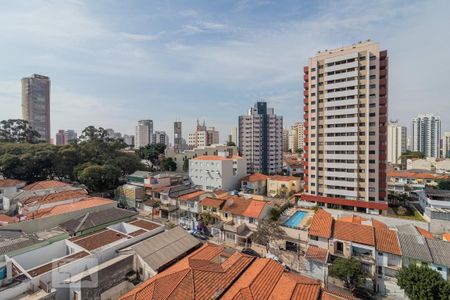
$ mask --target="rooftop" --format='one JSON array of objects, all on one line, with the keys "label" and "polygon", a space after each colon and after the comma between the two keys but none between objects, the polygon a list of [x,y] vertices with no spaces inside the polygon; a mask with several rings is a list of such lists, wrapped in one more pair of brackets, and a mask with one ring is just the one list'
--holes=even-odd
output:
[{"label": "rooftop", "polygon": [[307,250],[305,255],[306,259],[315,261],[319,262],[323,264],[327,262],[328,256],[328,250],[312,245],[310,245]]},{"label": "rooftop", "polygon": [[433,240],[427,239],[427,241],[430,251],[434,263],[448,267],[450,267],[450,242],[445,241],[441,240]]},{"label": "rooftop", "polygon": [[19,200],[23,205],[36,205],[41,204],[39,205],[45,204],[67,200],[74,199],[80,199],[88,197],[86,190],[82,189],[75,189],[73,190],[69,190],[61,191],[44,195],[36,196],[31,196],[31,197]]},{"label": "rooftop", "polygon": [[250,182],[263,181],[268,180],[266,179],[270,177],[269,176],[259,173],[256,173],[249,175],[242,178],[241,181],[246,181]]},{"label": "rooftop", "polygon": [[25,182],[20,180],[12,179],[0,179],[0,187],[13,187],[23,185],[25,185]]},{"label": "rooftop", "polygon": [[113,222],[118,222],[124,219],[133,217],[138,214],[136,212],[129,210],[113,207],[111,208],[94,212],[88,212],[83,216],[76,219],[73,219],[63,223],[61,225],[65,230],[73,233],[86,230],[92,228],[105,224],[109,224]]},{"label": "rooftop", "polygon": [[192,160],[196,160],[213,161],[217,161],[232,160],[243,159],[242,157],[235,155],[234,155],[230,157],[210,155],[206,155],[204,156],[200,156],[192,159]]},{"label": "rooftop", "polygon": [[398,240],[396,231],[387,229],[384,229],[379,227],[375,227],[376,249],[381,252],[389,253],[397,255],[401,255],[401,251],[399,242]]},{"label": "rooftop", "polygon": [[69,240],[87,250],[91,251],[112,243],[120,240],[128,238],[128,236],[113,230],[105,229],[86,236],[70,238]]},{"label": "rooftop", "polygon": [[205,194],[207,192],[199,190],[201,191],[195,191],[191,193],[180,196],[178,199],[183,201],[187,201],[192,200],[199,197],[200,196]]},{"label": "rooftop", "polygon": [[415,171],[410,170],[406,171],[392,171],[387,173],[387,176],[390,177],[406,178],[411,179],[435,179],[433,180],[442,179],[449,179],[450,177],[450,176],[438,174],[426,171]]},{"label": "rooftop", "polygon": [[400,244],[402,255],[410,258],[426,262],[432,262],[432,257],[425,238],[419,234],[411,234],[402,232],[398,232],[398,236]]},{"label": "rooftop", "polygon": [[142,219],[138,219],[138,220],[128,222],[129,224],[151,231],[163,225],[156,223],[149,221],[144,220]]},{"label": "rooftop", "polygon": [[278,181],[287,181],[285,182],[292,181],[299,181],[302,179],[299,177],[291,176],[273,175],[268,178],[269,180]]},{"label": "rooftop", "polygon": [[211,299],[217,297],[232,284],[251,263],[254,258],[237,252],[228,257],[220,258],[226,248],[209,244],[205,245],[166,270],[141,284],[120,298],[121,300],[142,299],[165,299],[169,298],[178,299]]},{"label": "rooftop", "polygon": [[216,209],[220,209],[225,202],[225,200],[223,199],[219,199],[207,197],[200,201],[200,204],[204,206],[218,208]]},{"label": "rooftop", "polygon": [[43,181],[38,181],[31,184],[27,185],[22,189],[28,191],[34,190],[32,191],[38,190],[55,188],[59,187],[70,186],[70,184],[59,181],[53,180],[47,180]]},{"label": "rooftop", "polygon": [[310,235],[322,237],[329,239],[330,238],[332,234],[333,218],[331,214],[322,209],[319,209],[314,215],[312,219],[308,234]]},{"label": "rooftop", "polygon": [[334,228],[334,238],[342,240],[350,241],[362,244],[368,245],[375,246],[375,242],[374,229],[372,226],[358,224],[340,221],[335,221]]},{"label": "rooftop", "polygon": [[147,239],[140,243],[133,246],[132,248],[141,258],[143,260],[154,270],[158,270],[163,266],[193,249],[201,244],[197,239],[180,227],[176,227],[172,229],[148,239]]}]

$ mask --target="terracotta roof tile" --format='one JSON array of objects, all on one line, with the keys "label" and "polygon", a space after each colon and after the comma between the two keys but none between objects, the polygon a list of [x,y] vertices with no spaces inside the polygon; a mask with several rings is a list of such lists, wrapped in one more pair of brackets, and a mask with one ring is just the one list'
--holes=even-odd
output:
[{"label": "terracotta roof tile", "polygon": [[278,181],[299,181],[302,179],[299,177],[291,176],[273,175],[268,178],[269,180]]},{"label": "terracotta roof tile", "polygon": [[379,251],[393,254],[397,255],[401,255],[400,245],[398,240],[396,231],[382,228],[378,227],[375,227],[376,249]]},{"label": "terracotta roof tile", "polygon": [[251,202],[243,213],[243,215],[252,218],[256,218],[256,219],[260,218],[260,217],[264,210],[267,204],[265,201],[251,200]]},{"label": "terracotta roof tile", "polygon": [[367,245],[375,246],[374,228],[371,226],[345,222],[339,221],[335,221],[334,228],[334,238],[342,240],[354,242]]},{"label": "terracotta roof tile", "polygon": [[225,202],[225,200],[221,199],[217,199],[208,197],[206,198],[205,198],[199,202],[201,205],[209,207],[213,207],[219,209],[220,209]]},{"label": "terracotta roof tile", "polygon": [[269,176],[259,173],[253,173],[255,174],[251,174],[242,178],[241,181],[246,181],[250,182],[263,181],[268,180],[266,179],[270,177]]},{"label": "terracotta roof tile", "polygon": [[329,213],[322,209],[319,209],[315,214],[312,219],[308,234],[310,235],[322,237],[329,239],[332,236],[333,219],[330,213]]},{"label": "terracotta roof tile", "polygon": [[186,201],[192,200],[200,196],[205,194],[207,192],[203,191],[196,191],[194,192],[180,196],[181,197],[178,197],[179,200]]},{"label": "terracotta roof tile", "polygon": [[390,177],[406,178],[413,179],[433,179],[437,180],[438,179],[449,179],[450,177],[450,176],[446,175],[441,175],[433,173],[427,172],[421,172],[401,171],[392,171],[387,173],[387,176]]},{"label": "terracotta roof tile", "polygon": [[[220,296],[241,274],[251,263],[255,258],[236,252],[223,263],[219,263],[218,256],[224,251],[223,247],[208,244],[204,246],[166,270],[138,286],[119,299],[210,299]],[[228,259],[232,262],[227,263]],[[205,262],[198,262],[201,260]]]},{"label": "terracotta roof tile", "polygon": [[446,241],[450,242],[450,233],[445,233],[446,234],[443,234],[442,238],[445,242]]},{"label": "terracotta roof tile", "polygon": [[368,220],[359,216],[353,215],[351,216],[342,217],[338,219],[336,219],[340,221],[353,223],[360,224],[365,221]]},{"label": "terracotta roof tile", "polygon": [[428,231],[424,229],[417,226],[416,227],[417,231],[423,236],[429,239],[434,239],[434,236]]},{"label": "terracotta roof tile", "polygon": [[24,190],[38,190],[54,188],[58,187],[69,186],[70,184],[59,181],[53,180],[44,180],[46,181],[41,181],[35,182],[31,184],[27,185],[22,189]]},{"label": "terracotta roof tile", "polygon": [[13,179],[0,179],[0,187],[11,187],[15,186],[24,185],[25,183],[24,181]]},{"label": "terracotta roof tile", "polygon": [[23,205],[33,205],[44,204],[61,201],[75,199],[82,199],[88,197],[87,192],[86,190],[82,189],[78,189],[74,190],[70,190],[53,193],[41,196],[34,196],[27,198],[23,201],[22,202]]},{"label": "terracotta roof tile", "polygon": [[357,300],[359,299],[352,296],[344,294],[340,292],[324,289],[323,291],[320,299],[323,300]]},{"label": "terracotta roof tile", "polygon": [[328,256],[328,250],[316,246],[310,245],[312,246],[309,246],[306,252],[305,257],[306,259],[315,261],[319,262],[323,264],[327,262]]},{"label": "terracotta roof tile", "polygon": [[0,214],[0,223],[13,223],[15,222],[15,218],[4,214]]},{"label": "terracotta roof tile", "polygon": [[72,212],[78,210],[90,208],[98,206],[106,205],[115,203],[114,201],[105,198],[95,197],[83,199],[80,201],[68,204],[63,204],[55,206],[50,208],[40,209],[27,215],[27,219],[34,219],[47,217],[67,213]]}]

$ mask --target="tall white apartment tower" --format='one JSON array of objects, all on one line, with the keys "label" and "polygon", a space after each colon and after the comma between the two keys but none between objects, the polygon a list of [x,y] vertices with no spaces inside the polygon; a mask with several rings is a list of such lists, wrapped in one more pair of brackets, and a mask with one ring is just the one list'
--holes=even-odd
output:
[{"label": "tall white apartment tower", "polygon": [[289,131],[289,148],[292,152],[296,152],[298,149],[303,150],[304,146],[304,122],[295,122],[291,127]]},{"label": "tall white apartment tower", "polygon": [[274,108],[267,108],[267,102],[257,102],[254,107],[249,109],[248,115],[244,116],[239,116],[239,147],[240,155],[246,159],[248,172],[253,173],[258,172],[266,174],[276,174],[282,172],[283,140],[283,120],[282,116],[274,115]]},{"label": "tall white apartment tower", "polygon": [[450,158],[450,132],[444,132],[443,137],[443,149],[442,153],[444,158]]},{"label": "tall white apartment tower", "polygon": [[406,150],[407,138],[407,127],[399,125],[398,121],[388,123],[388,130],[387,137],[388,139],[387,144],[388,148],[387,153],[387,162],[394,164],[401,164],[400,157]]},{"label": "tall white apartment tower", "polygon": [[436,116],[432,114],[420,114],[412,120],[412,127],[413,151],[419,151],[423,153],[426,157],[430,157],[439,158],[440,156],[441,123],[440,117]]},{"label": "tall white apartment tower", "polygon": [[387,211],[386,173],[388,80],[388,62],[387,51],[381,51],[378,43],[367,41],[332,50],[321,51],[309,59],[308,66],[304,67],[304,121],[305,192],[300,199],[304,201],[314,202],[320,205],[334,208],[347,209],[369,213],[381,213]]},{"label": "tall white apartment tower", "polygon": [[153,129],[153,121],[151,120],[140,120],[139,122],[138,120],[138,125],[136,126],[135,137],[135,148],[137,149],[145,146],[152,143]]}]

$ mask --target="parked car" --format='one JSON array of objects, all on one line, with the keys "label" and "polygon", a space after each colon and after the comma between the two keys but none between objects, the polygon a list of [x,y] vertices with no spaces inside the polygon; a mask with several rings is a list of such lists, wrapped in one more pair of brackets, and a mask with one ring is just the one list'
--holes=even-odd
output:
[{"label": "parked car", "polygon": [[359,298],[363,299],[372,300],[370,299],[375,299],[375,294],[369,290],[365,288],[359,287],[354,289],[353,288],[352,294],[353,292],[353,295]]},{"label": "parked car", "polygon": [[254,250],[250,248],[245,248],[241,250],[241,253],[243,253],[251,256],[258,257],[258,258],[262,256],[257,252]]},{"label": "parked car", "polygon": [[204,234],[198,231],[195,231],[191,233],[193,236],[199,239],[204,240],[208,240],[208,237]]}]

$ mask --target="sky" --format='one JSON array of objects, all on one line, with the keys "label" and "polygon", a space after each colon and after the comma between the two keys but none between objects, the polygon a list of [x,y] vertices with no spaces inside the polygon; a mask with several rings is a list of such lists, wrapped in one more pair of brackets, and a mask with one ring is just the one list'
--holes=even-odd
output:
[{"label": "sky", "polygon": [[220,132],[220,140],[225,141],[232,127],[237,127],[238,115],[244,115],[256,101],[266,100],[276,113],[283,116],[285,128],[303,119],[303,67],[317,51],[336,48],[369,39],[379,43],[381,48],[389,51],[389,118],[409,127],[411,119],[419,113],[434,113],[442,118],[443,130],[450,130],[450,97],[445,88],[450,86],[450,1],[347,1],[251,0],[179,1],[45,0],[10,1],[0,0],[0,120],[21,117],[21,78],[36,73],[51,77],[51,120],[52,136],[60,129],[74,129],[79,132],[89,125],[111,128],[122,133],[133,134],[138,119],[153,119],[155,130],[164,130],[173,138],[173,121],[183,121],[183,137],[193,130],[197,119],[204,120],[208,126],[215,126]]}]

